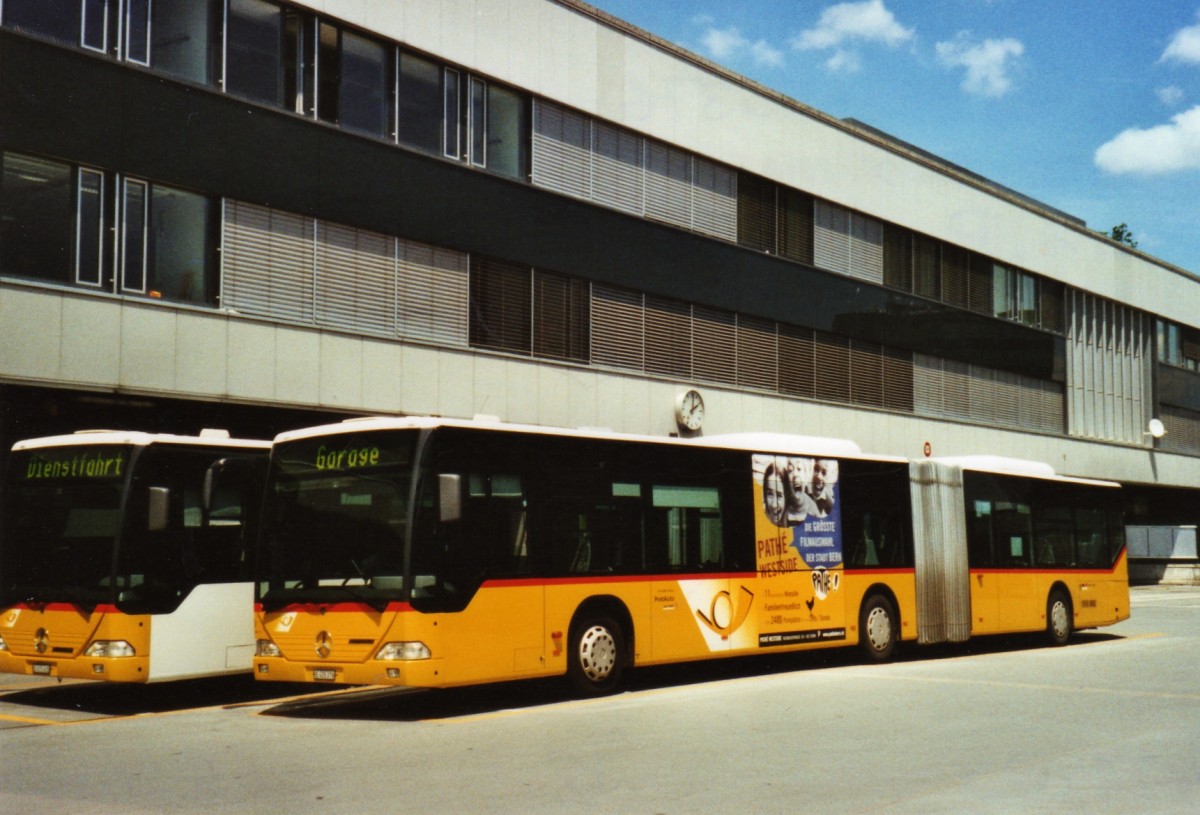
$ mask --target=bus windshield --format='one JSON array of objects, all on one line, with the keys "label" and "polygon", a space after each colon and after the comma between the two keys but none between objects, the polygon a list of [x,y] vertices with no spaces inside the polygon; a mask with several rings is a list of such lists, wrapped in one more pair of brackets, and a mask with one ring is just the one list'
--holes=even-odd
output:
[{"label": "bus windshield", "polygon": [[2,491],[3,504],[0,508],[0,604],[66,602],[89,607],[112,601],[114,548],[118,532],[123,488],[126,481],[131,450],[125,446],[91,445],[23,450],[12,453]]},{"label": "bus windshield", "polygon": [[403,597],[403,552],[417,431],[399,431],[384,433],[345,433],[278,444],[272,457],[260,551],[260,601],[269,608],[295,602],[362,602],[380,608]]}]

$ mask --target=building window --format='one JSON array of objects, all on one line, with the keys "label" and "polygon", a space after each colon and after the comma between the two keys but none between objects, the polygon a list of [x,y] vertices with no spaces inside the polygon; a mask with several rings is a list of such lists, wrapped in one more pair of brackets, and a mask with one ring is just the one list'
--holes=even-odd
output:
[{"label": "building window", "polygon": [[212,199],[196,193],[155,184],[150,185],[146,242],[147,293],[152,297],[178,302],[207,305],[215,302],[215,292],[211,283],[215,237]]},{"label": "building window", "polygon": [[778,239],[779,251],[782,256],[812,266],[814,254],[814,213],[815,203],[812,197],[797,190],[780,187],[778,191]]},{"label": "building window", "polygon": [[472,257],[470,280],[470,341],[473,346],[529,355],[531,351],[531,319],[532,313],[531,268],[495,260]]},{"label": "building window", "polygon": [[528,170],[529,118],[527,98],[514,90],[488,82],[486,103],[487,119],[486,142],[486,165],[488,170],[507,177],[525,180]]},{"label": "building window", "polygon": [[283,101],[283,69],[284,15],[281,7],[265,0],[229,0],[226,24],[226,56],[224,74],[224,87],[227,92],[270,105],[280,106]]},{"label": "building window", "polygon": [[148,186],[145,182],[126,178],[122,198],[122,224],[120,253],[121,289],[126,292],[141,293],[146,292],[146,238]]},{"label": "building window", "polygon": [[460,90],[460,73],[449,68],[443,70],[443,153],[446,157],[454,159],[460,158],[460,121],[461,117],[460,108],[461,103]]},{"label": "building window", "polygon": [[590,331],[589,326],[591,305],[588,285],[585,281],[492,259],[472,257],[470,280],[470,342],[472,346],[548,358],[587,362],[589,358]]},{"label": "building window", "polygon": [[767,179],[739,171],[737,182],[737,240],[739,244],[753,250],[773,254],[777,252],[777,241],[776,232],[778,219],[776,212],[776,185]]},{"label": "building window", "polygon": [[1195,371],[1200,371],[1200,330],[1188,328],[1168,321],[1158,320],[1156,326],[1157,358],[1159,362],[1189,369]]},{"label": "building window", "polygon": [[933,299],[941,299],[941,246],[939,241],[916,233],[913,243],[913,251],[914,293]]},{"label": "building window", "polygon": [[72,168],[68,164],[7,152],[3,156],[3,172],[0,178],[0,274],[68,284],[71,278],[74,210],[75,202]]},{"label": "building window", "polygon": [[212,281],[217,241],[213,226],[212,201],[205,196],[133,178],[120,179],[113,173],[12,153],[4,153],[0,191],[0,274],[103,290],[139,294],[181,302],[209,304],[215,301]]},{"label": "building window", "polygon": [[154,298],[186,303],[207,304],[213,301],[209,282],[214,242],[212,228],[212,205],[210,199],[198,194],[134,179],[125,179],[123,184],[120,256],[121,290],[127,293],[144,293]]},{"label": "building window", "polygon": [[590,300],[588,283],[580,279],[535,271],[534,280],[533,342],[535,356],[586,362],[589,357],[589,326]]},{"label": "building window", "polygon": [[221,62],[221,26],[223,2],[219,0],[153,0],[150,34],[150,66],[154,69],[187,80],[208,85],[215,84]]},{"label": "building window", "polygon": [[440,153],[442,149],[442,129],[444,118],[442,91],[442,69],[434,63],[406,52],[400,52],[397,91],[397,139],[400,144],[433,154]]},{"label": "building window", "polygon": [[104,175],[98,171],[80,169],[77,202],[76,245],[75,273],[77,284],[100,288],[104,282],[104,247],[103,243],[104,227]]},{"label": "building window", "polygon": [[394,116],[391,107],[393,81],[391,49],[384,44],[351,32],[342,31],[340,40],[338,102],[337,121],[343,128],[379,137],[390,137]]},{"label": "building window", "polygon": [[103,53],[107,53],[108,49],[109,22],[109,3],[105,0],[83,0],[82,8],[81,40],[83,47]]},{"label": "building window", "polygon": [[[81,0],[4,0],[2,6],[4,27],[68,45],[79,45],[81,34]],[[97,32],[94,9],[88,37],[102,37],[107,26],[101,26]],[[86,3],[90,7],[108,4]]]},{"label": "building window", "polygon": [[146,66],[150,65],[150,0],[125,0],[125,10],[123,22],[124,42],[123,56],[126,61]]},{"label": "building window", "polygon": [[483,167],[487,165],[487,144],[486,137],[488,125],[487,118],[487,107],[486,82],[473,76],[470,81],[470,92],[467,117],[467,126],[469,146],[469,160],[472,165]]}]

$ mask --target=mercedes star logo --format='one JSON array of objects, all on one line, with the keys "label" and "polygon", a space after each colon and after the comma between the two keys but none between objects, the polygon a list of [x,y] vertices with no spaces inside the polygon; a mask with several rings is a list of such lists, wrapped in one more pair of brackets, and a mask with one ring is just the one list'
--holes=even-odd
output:
[{"label": "mercedes star logo", "polygon": [[49,632],[44,628],[38,628],[34,636],[34,643],[36,651],[40,654],[46,652],[49,646]]},{"label": "mercedes star logo", "polygon": [[322,658],[327,658],[330,654],[332,650],[333,639],[327,631],[322,630],[316,635],[315,642],[315,649],[317,654]]}]

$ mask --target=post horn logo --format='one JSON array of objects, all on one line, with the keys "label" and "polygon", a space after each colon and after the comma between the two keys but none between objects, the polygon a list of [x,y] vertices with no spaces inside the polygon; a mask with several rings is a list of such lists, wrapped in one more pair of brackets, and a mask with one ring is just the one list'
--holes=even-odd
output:
[{"label": "post horn logo", "polygon": [[700,620],[715,633],[726,638],[738,629],[746,620],[754,599],[754,594],[744,586],[740,586],[739,602],[735,606],[729,591],[719,591],[713,598],[708,615],[699,609],[694,610]]},{"label": "post horn logo", "polygon": [[316,635],[315,642],[315,652],[322,658],[327,658],[332,651],[333,639],[327,631],[322,630]]},{"label": "post horn logo", "polygon": [[45,653],[49,646],[49,632],[43,627],[37,629],[34,635],[34,644],[36,651],[40,654]]}]

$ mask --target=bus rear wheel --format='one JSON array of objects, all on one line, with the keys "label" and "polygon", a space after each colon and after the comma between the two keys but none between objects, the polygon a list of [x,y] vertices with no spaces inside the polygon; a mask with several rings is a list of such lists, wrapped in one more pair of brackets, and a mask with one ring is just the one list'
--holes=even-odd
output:
[{"label": "bus rear wheel", "polygon": [[1046,618],[1047,622],[1047,634],[1052,645],[1058,646],[1065,645],[1068,641],[1072,632],[1072,611],[1069,598],[1061,589],[1055,589],[1048,598]]},{"label": "bus rear wheel", "polygon": [[596,696],[613,692],[619,687],[624,669],[625,655],[624,632],[612,619],[605,617],[589,617],[581,620],[572,627],[568,657],[568,677],[574,690],[581,695]]},{"label": "bus rear wheel", "polygon": [[879,663],[890,661],[895,655],[897,634],[897,618],[891,602],[882,594],[874,594],[863,604],[860,614],[859,628],[861,649],[868,661]]}]

